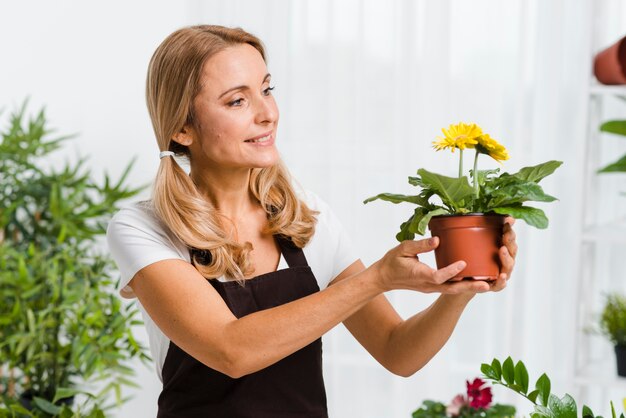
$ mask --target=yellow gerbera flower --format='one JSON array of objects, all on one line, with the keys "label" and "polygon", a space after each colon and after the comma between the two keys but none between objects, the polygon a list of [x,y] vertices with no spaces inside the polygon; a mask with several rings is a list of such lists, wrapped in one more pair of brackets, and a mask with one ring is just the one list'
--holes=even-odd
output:
[{"label": "yellow gerbera flower", "polygon": [[475,139],[478,141],[475,147],[479,153],[486,154],[494,159],[499,162],[501,161],[508,160],[510,157],[506,148],[497,141],[489,136],[489,134],[484,134]]},{"label": "yellow gerbera flower", "polygon": [[478,143],[476,138],[482,135],[482,130],[477,124],[473,124],[457,123],[459,124],[449,126],[448,129],[442,128],[443,137],[437,137],[437,141],[433,141],[433,148],[437,151],[450,148],[453,153],[456,148],[463,150],[467,148],[472,148]]}]

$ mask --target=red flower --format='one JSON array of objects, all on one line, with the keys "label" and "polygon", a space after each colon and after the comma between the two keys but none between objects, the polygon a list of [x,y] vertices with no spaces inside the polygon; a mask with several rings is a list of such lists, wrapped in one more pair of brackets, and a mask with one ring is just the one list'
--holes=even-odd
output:
[{"label": "red flower", "polygon": [[471,383],[466,380],[467,390],[467,395],[469,402],[469,406],[475,409],[487,409],[490,405],[492,401],[492,395],[491,388],[487,386],[483,387],[487,383],[482,380],[477,378]]}]

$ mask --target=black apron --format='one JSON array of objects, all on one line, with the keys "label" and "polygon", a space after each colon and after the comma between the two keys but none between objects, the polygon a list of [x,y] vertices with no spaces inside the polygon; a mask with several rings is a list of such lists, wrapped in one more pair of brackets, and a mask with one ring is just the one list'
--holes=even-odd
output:
[{"label": "black apron", "polygon": [[[162,370],[163,388],[158,400],[158,418],[205,418],[209,417],[238,418],[250,417],[259,418],[294,418],[299,417],[324,418],[328,417],[322,370],[322,343],[321,338],[263,370],[235,379],[208,367],[189,355],[171,341]],[[297,247],[288,239],[277,235],[276,239],[289,268],[264,274],[245,281],[245,286],[232,282],[208,281],[224,299],[229,308],[237,318],[262,310],[278,306],[320,291],[316,280],[301,249]]]}]

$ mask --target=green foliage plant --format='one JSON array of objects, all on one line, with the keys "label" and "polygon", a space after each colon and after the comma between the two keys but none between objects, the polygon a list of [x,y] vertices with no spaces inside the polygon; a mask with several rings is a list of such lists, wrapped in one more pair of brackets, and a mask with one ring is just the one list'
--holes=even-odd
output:
[{"label": "green foliage plant", "polygon": [[412,418],[505,418],[514,417],[516,410],[514,406],[503,404],[492,404],[493,398],[491,388],[483,380],[476,378],[472,382],[466,381],[467,390],[465,394],[460,394],[455,397],[448,406],[440,402],[429,400],[425,400],[419,408],[412,413]]},{"label": "green foliage plant", "polygon": [[[417,206],[407,221],[402,223],[396,237],[398,241],[414,239],[415,234],[424,235],[431,217],[442,215],[489,214],[502,214],[521,219],[530,225],[542,229],[548,228],[548,219],[541,209],[526,205],[528,201],[543,202],[551,202],[558,199],[545,193],[539,183],[543,179],[553,173],[563,162],[557,161],[550,161],[534,166],[525,167],[515,173],[501,172],[499,168],[487,170],[477,170],[478,157],[484,153],[499,162],[509,158],[508,153],[504,147],[485,133],[477,125],[460,123],[443,130],[444,136],[433,144],[436,150],[448,149],[459,152],[459,177],[450,177],[431,172],[421,168],[417,170],[417,176],[408,178],[409,184],[420,188],[419,193],[412,195],[382,193],[364,200],[364,204],[377,200],[381,200],[397,204],[403,202],[411,203]],[[467,149],[475,149],[474,168],[469,171],[469,178],[463,173],[463,151]]]},{"label": "green foliage plant", "polygon": [[615,346],[626,346],[626,297],[616,293],[607,294],[605,305],[600,320],[600,327],[601,333],[605,335]]},{"label": "green foliage plant", "polygon": [[[626,120],[611,120],[603,123],[600,127],[600,131],[614,134],[619,135],[626,138]],[[599,173],[626,172],[626,154],[625,154],[616,161],[598,170]]]},{"label": "green foliage plant", "polygon": [[[114,394],[117,407],[123,402],[122,386],[136,386],[132,380],[134,373],[128,362],[136,357],[147,363],[149,358],[144,347],[135,340],[130,327],[141,323],[135,303],[123,305],[115,291],[117,279],[114,263],[103,248],[103,236],[110,216],[119,209],[119,202],[140,192],[145,186],[133,189],[126,186],[125,181],[133,163],[129,163],[119,180],[113,183],[106,173],[102,182],[93,180],[90,171],[84,167],[86,159],[81,157],[76,163],[67,162],[59,169],[43,167],[69,136],[52,138],[44,110],[27,118],[26,103],[10,116],[8,126],[1,131],[0,154],[0,416],[67,417],[79,416],[100,417],[107,407],[104,401]],[[86,400],[73,408],[60,401],[73,398]],[[31,400],[32,409],[26,410],[18,400],[20,395]]]},{"label": "green foliage plant", "polygon": [[[534,410],[530,414],[530,418],[575,418],[579,416],[576,402],[569,394],[559,397],[551,392],[551,382],[548,376],[544,373],[536,381],[534,388],[530,386],[529,372],[523,362],[519,361],[515,363],[509,356],[503,363],[494,358],[491,363],[482,363],[481,368],[484,378],[495,384],[503,386],[511,390],[525,398],[533,404]],[[583,406],[581,411],[582,418],[603,418],[595,415],[588,406]],[[611,403],[612,418],[617,418],[613,403]],[[619,418],[624,418],[623,412]]]}]

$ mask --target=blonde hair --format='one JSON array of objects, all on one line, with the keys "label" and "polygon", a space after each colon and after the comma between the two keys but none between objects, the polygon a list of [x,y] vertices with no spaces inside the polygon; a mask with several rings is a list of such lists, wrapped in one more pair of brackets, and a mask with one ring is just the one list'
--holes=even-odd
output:
[{"label": "blonde hair", "polygon": [[[247,43],[256,48],[265,61],[265,52],[262,42],[255,36],[241,29],[210,25],[200,25],[180,29],[168,36],[157,48],[149,63],[146,86],[146,101],[159,149],[173,151],[177,156],[190,160],[189,148],[172,140],[173,136],[194,119],[193,101],[200,90],[200,77],[204,63],[216,53],[230,46]],[[153,189],[152,200],[157,217],[183,242],[192,249],[191,256],[192,262],[200,273],[207,278],[225,277],[241,280],[254,271],[248,256],[252,248],[250,243],[239,244],[223,227],[224,218],[212,204],[200,194],[192,180],[172,157],[161,158]],[[287,168],[280,160],[276,165],[266,168],[253,168],[250,175],[250,191],[267,213],[268,223],[264,233],[282,235],[289,238],[298,248],[303,248],[314,234],[317,212],[310,209],[296,197]]]}]

